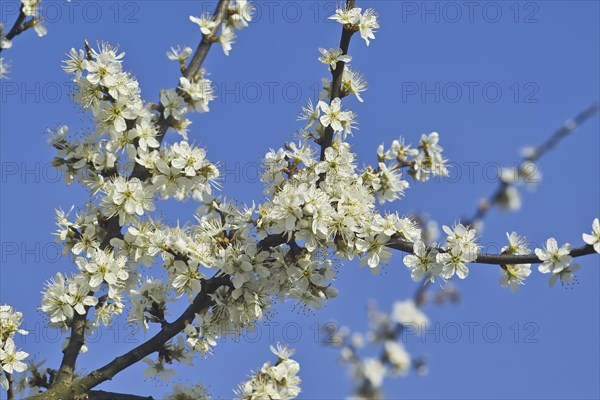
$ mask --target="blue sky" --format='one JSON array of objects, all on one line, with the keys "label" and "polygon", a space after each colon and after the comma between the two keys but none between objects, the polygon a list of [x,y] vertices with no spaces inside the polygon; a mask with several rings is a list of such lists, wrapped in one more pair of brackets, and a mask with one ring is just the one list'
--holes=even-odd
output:
[{"label": "blue sky", "polygon": [[[541,143],[561,124],[600,97],[600,3],[591,1],[483,2],[430,2],[368,1],[380,14],[381,29],[369,48],[356,36],[351,45],[352,65],[366,75],[370,88],[363,104],[351,99],[346,104],[358,113],[359,130],[350,140],[361,164],[374,162],[376,146],[402,136],[414,144],[424,132],[439,131],[446,156],[454,164],[453,178],[412,185],[405,198],[389,207],[402,213],[425,211],[441,224],[451,224],[472,214],[479,199],[492,193],[497,183],[493,173],[497,166],[515,166],[520,148]],[[11,304],[23,312],[31,335],[18,345],[31,354],[41,354],[53,368],[60,362],[60,351],[53,332],[43,329],[44,318],[37,309],[43,283],[58,271],[74,271],[72,262],[55,254],[53,209],[83,204],[88,197],[79,187],[66,187],[49,165],[54,153],[46,143],[45,129],[63,123],[78,127],[87,122],[81,112],[68,98],[69,81],[59,65],[70,47],[81,47],[84,39],[117,43],[126,54],[124,66],[138,78],[146,101],[157,101],[159,89],[175,86],[179,68],[164,55],[173,44],[196,46],[200,31],[187,18],[215,5],[198,1],[158,1],[46,2],[48,34],[40,40],[32,31],[20,36],[3,56],[11,61],[10,79],[0,81],[0,110],[2,183],[0,211],[2,252],[0,302]],[[517,295],[498,286],[499,267],[473,265],[468,280],[455,283],[462,300],[459,305],[428,306],[425,310],[434,325],[427,337],[409,337],[405,344],[413,356],[427,356],[430,374],[389,381],[384,388],[388,398],[598,398],[600,292],[599,257],[589,256],[579,260],[582,266],[575,286],[548,288],[548,277],[535,272]],[[223,194],[247,203],[264,198],[256,176],[256,164],[268,148],[278,148],[300,125],[294,118],[328,71],[317,60],[319,47],[334,47],[339,43],[340,25],[325,22],[337,2],[258,2],[259,19],[240,34],[229,58],[215,45],[205,63],[219,94],[208,114],[194,115],[190,138],[207,149],[209,159],[220,162],[225,171]],[[410,297],[416,288],[397,253],[379,278],[352,262],[340,268],[338,283],[341,294],[321,311],[306,316],[288,304],[279,305],[257,341],[255,335],[218,344],[214,356],[182,369],[177,379],[189,383],[203,381],[214,396],[230,397],[232,388],[270,357],[269,343],[285,340],[296,349],[304,383],[301,398],[341,398],[351,393],[347,370],[339,365],[337,352],[315,341],[315,328],[331,321],[363,332],[367,327],[366,303],[374,299],[380,308],[388,311],[394,301]],[[533,191],[523,191],[523,208],[514,214],[493,210],[486,221],[482,243],[504,243],[505,232],[515,230],[537,244],[552,236],[578,246],[600,212],[600,127],[596,116],[541,160],[542,183]],[[139,343],[122,320],[112,329],[104,329],[78,364],[89,372]],[[142,379],[141,366],[134,366],[100,388],[161,397],[169,386]],[[196,203],[159,202],[171,221],[190,219]],[[13,24],[16,2],[4,1],[0,7],[1,22]],[[457,325],[462,336],[453,341]]]}]

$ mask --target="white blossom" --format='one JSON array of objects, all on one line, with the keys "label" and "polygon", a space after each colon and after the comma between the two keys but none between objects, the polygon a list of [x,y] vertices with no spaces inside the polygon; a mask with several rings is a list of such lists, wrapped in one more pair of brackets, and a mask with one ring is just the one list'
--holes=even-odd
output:
[{"label": "white blossom", "polygon": [[405,325],[414,327],[418,330],[422,330],[429,324],[429,320],[425,314],[419,310],[413,300],[407,300],[405,301],[399,301],[395,302],[392,309],[391,318],[394,322]]},{"label": "white blossom", "polygon": [[572,258],[569,254],[571,249],[570,244],[567,243],[559,248],[555,238],[549,238],[546,243],[546,249],[535,248],[535,253],[542,263],[538,268],[541,273],[551,273],[555,274],[560,272],[571,264]]},{"label": "white blossom", "polygon": [[205,35],[211,35],[212,31],[218,24],[218,23],[212,20],[211,16],[207,12],[200,17],[189,16],[190,20],[198,25],[202,34]]},{"label": "white blossom", "polygon": [[365,40],[368,47],[370,43],[370,39],[375,39],[374,31],[380,27],[377,21],[377,15],[374,10],[369,8],[360,15],[360,19],[358,24],[361,37]]},{"label": "white blossom", "polygon": [[329,64],[332,70],[336,70],[337,64],[338,62],[342,62],[347,63],[351,61],[352,57],[348,55],[345,55],[341,49],[329,49],[329,50],[322,48],[318,48],[322,55],[319,59],[323,64]]},{"label": "white blossom", "polygon": [[592,234],[583,233],[582,237],[585,243],[592,246],[597,253],[600,253],[600,220],[597,218],[595,218],[592,225]]},{"label": "white blossom", "polygon": [[404,264],[411,270],[411,278],[416,282],[421,281],[425,276],[429,276],[432,280],[434,275],[438,275],[441,271],[438,263],[436,257],[438,253],[435,248],[428,249],[424,242],[419,240],[414,243],[413,248],[413,254],[406,255],[403,259]]},{"label": "white blossom", "polygon": [[361,14],[361,8],[351,8],[349,9],[344,6],[338,6],[334,15],[329,17],[329,19],[333,20],[341,24],[355,24],[359,23],[361,17],[360,12]]},{"label": "white blossom", "polygon": [[0,341],[2,345],[0,348],[0,363],[1,369],[10,374],[17,372],[24,372],[27,366],[22,360],[26,358],[29,354],[25,352],[21,351],[17,351],[13,338],[7,338],[4,342]]},{"label": "white blossom", "polygon": [[572,282],[575,278],[574,272],[578,271],[580,268],[580,264],[572,264],[559,272],[553,273],[549,281],[549,287],[553,287],[558,279],[564,284]]},{"label": "white blossom", "polygon": [[180,63],[185,63],[186,61],[192,53],[192,49],[191,48],[186,46],[183,49],[178,46],[174,47],[171,47],[170,52],[169,50],[166,54],[169,60],[176,61]]}]

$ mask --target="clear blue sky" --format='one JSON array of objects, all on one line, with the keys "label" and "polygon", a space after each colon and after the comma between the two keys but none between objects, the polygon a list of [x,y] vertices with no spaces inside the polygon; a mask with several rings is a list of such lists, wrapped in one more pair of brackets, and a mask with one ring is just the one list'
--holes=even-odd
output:
[{"label": "clear blue sky", "polygon": [[[368,49],[358,37],[351,43],[352,66],[365,74],[370,86],[363,105],[351,99],[348,104],[359,116],[360,129],[350,140],[362,163],[373,162],[376,146],[402,135],[415,144],[422,132],[439,131],[446,155],[456,167],[451,179],[412,186],[405,199],[391,206],[400,212],[425,211],[443,225],[472,214],[478,200],[495,190],[494,167],[516,164],[520,147],[541,143],[564,121],[599,98],[600,14],[598,1],[474,2],[471,10],[462,2],[367,2],[380,13],[381,29]],[[43,318],[38,309],[43,283],[58,271],[74,271],[69,260],[55,257],[53,209],[83,204],[87,197],[81,188],[65,186],[48,164],[55,153],[46,143],[45,129],[63,123],[81,127],[83,116],[67,95],[69,83],[59,64],[71,47],[81,47],[83,40],[117,42],[126,53],[125,67],[139,79],[146,101],[157,101],[159,90],[177,84],[178,67],[164,56],[172,44],[196,46],[200,31],[187,18],[209,8],[199,1],[46,2],[49,35],[39,40],[32,31],[18,37],[4,56],[11,61],[10,79],[1,81],[1,231],[2,255],[0,303],[10,303],[23,312],[31,335],[18,345],[31,354],[41,353],[51,367],[58,367],[60,352],[53,332],[43,330]],[[599,398],[600,257],[584,257],[576,286],[548,288],[548,277],[535,272],[517,295],[498,286],[499,267],[473,265],[468,280],[455,283],[463,300],[459,305],[429,306],[425,310],[433,323],[439,323],[439,335],[408,339],[406,347],[415,356],[428,356],[430,373],[425,377],[413,375],[386,383],[385,390],[389,398]],[[246,203],[262,199],[262,188],[255,175],[256,163],[268,148],[278,148],[300,125],[294,118],[328,70],[317,61],[319,47],[337,47],[341,28],[337,23],[324,23],[336,2],[259,2],[260,19],[240,34],[229,58],[215,45],[205,64],[220,93],[208,114],[194,116],[190,137],[227,170],[222,193]],[[600,127],[596,116],[540,162],[544,181],[532,192],[523,191],[523,208],[517,213],[492,212],[487,221],[482,243],[504,243],[506,231],[516,230],[538,244],[550,236],[577,246],[600,212]],[[351,392],[346,370],[338,365],[338,352],[315,342],[314,326],[333,320],[361,331],[367,329],[366,304],[371,298],[387,311],[395,300],[410,297],[416,288],[398,254],[378,278],[351,262],[340,269],[338,284],[341,294],[322,311],[306,316],[293,310],[291,304],[280,305],[271,320],[274,342],[295,338],[298,326],[303,332],[295,346],[304,383],[302,398],[342,398]],[[181,367],[178,379],[190,383],[201,379],[215,396],[231,397],[231,389],[270,358],[268,328],[263,325],[260,340],[218,343],[214,356],[191,367]],[[118,329],[102,330],[101,342],[80,358],[79,366],[90,371],[135,346],[122,319]],[[169,388],[143,379],[138,365],[100,387],[106,390],[127,391],[159,397]],[[159,204],[172,221],[190,219],[196,204],[163,202]],[[0,7],[1,22],[13,23],[16,2],[4,1]],[[455,326],[461,327],[462,337],[452,344]],[[470,323],[475,324],[473,340],[468,340]],[[503,331],[494,344],[495,326]]]}]

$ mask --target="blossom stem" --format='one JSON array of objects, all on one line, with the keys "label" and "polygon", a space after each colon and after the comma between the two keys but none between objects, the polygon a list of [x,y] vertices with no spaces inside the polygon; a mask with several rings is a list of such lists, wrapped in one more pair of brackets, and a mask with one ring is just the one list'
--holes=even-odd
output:
[{"label": "blossom stem", "polygon": [[[20,11],[19,15],[16,20],[10,31],[5,35],[6,39],[11,40],[16,36],[21,33],[27,29],[23,24],[26,18],[26,16],[23,10],[23,6],[21,5]],[[0,53],[4,50],[1,46],[0,48]]]},{"label": "blossom stem", "polygon": [[[345,65],[345,61],[338,61],[335,70],[332,70],[332,79],[330,99],[330,104],[333,99],[342,97],[341,90]],[[325,158],[325,150],[332,145],[334,132],[333,127],[330,125],[325,128],[324,134],[320,142],[321,151],[320,158],[322,162]],[[342,55],[347,55],[351,38],[355,31],[354,29],[349,29],[344,26],[342,32],[340,43],[340,48],[342,51]],[[345,8],[350,9],[354,8],[355,2],[354,0],[347,0]]]},{"label": "blossom stem", "polygon": [[14,377],[9,373],[5,371],[5,375],[7,379],[8,383],[7,399],[10,400],[14,400],[14,391],[13,387],[14,381]]},{"label": "blossom stem", "polygon": [[[472,263],[481,264],[499,265],[508,264],[539,264],[543,262],[534,254],[524,255],[502,254],[494,254],[480,253]],[[386,245],[389,247],[401,251],[413,254],[413,243],[397,239],[393,239]],[[592,245],[585,245],[574,249],[568,254],[574,258],[596,253]],[[444,253],[447,251],[441,248],[435,248],[440,253]]]}]

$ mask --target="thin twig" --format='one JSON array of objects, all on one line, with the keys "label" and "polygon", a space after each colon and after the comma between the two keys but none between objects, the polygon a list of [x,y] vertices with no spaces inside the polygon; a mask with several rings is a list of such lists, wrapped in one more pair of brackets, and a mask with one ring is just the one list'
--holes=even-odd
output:
[{"label": "thin twig", "polygon": [[11,40],[16,36],[22,32],[22,25],[26,18],[26,16],[24,12],[23,5],[21,5],[18,17],[10,30],[6,35],[5,37],[9,40]]},{"label": "thin twig", "polygon": [[[18,16],[10,31],[5,35],[6,40],[11,40],[18,35],[24,32],[28,29],[34,26],[35,19],[31,18],[29,21],[25,22],[26,16],[23,10],[23,5],[21,5],[20,11]],[[0,53],[5,49],[0,47]]]}]

